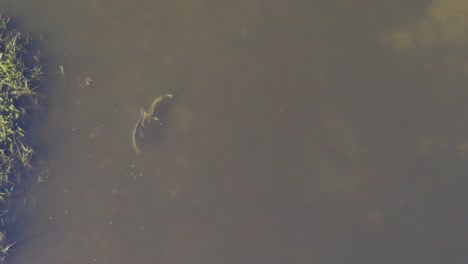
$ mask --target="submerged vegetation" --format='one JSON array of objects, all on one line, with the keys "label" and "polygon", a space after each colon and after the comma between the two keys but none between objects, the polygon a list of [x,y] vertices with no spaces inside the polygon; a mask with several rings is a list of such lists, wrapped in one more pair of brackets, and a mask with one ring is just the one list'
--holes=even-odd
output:
[{"label": "submerged vegetation", "polygon": [[32,111],[38,108],[38,95],[34,90],[38,83],[41,73],[40,67],[36,66],[37,60],[31,59],[26,50],[31,47],[30,37],[8,27],[8,20],[0,16],[0,263],[4,263],[5,258],[14,243],[8,235],[8,226],[15,219],[12,215],[13,197],[20,193],[27,181],[25,175],[32,173],[31,159],[35,151],[28,144],[26,128],[26,119]]}]

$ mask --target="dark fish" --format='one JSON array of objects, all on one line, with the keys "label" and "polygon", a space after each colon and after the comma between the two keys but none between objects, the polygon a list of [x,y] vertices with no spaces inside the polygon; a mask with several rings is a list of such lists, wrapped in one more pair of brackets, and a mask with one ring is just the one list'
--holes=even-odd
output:
[{"label": "dark fish", "polygon": [[167,98],[171,98],[174,96],[171,94],[165,94],[155,99],[150,106],[147,111],[145,111],[142,122],[142,127],[143,127],[147,124],[152,121],[158,121],[159,119],[155,114],[155,110],[159,103],[160,103]]},{"label": "dark fish", "polygon": [[165,94],[155,99],[150,106],[147,111],[140,109],[140,115],[134,128],[132,134],[132,145],[134,149],[137,153],[141,153],[141,146],[144,133],[143,132],[144,127],[152,121],[160,121],[155,112],[160,111],[161,108],[157,108],[159,104],[167,98],[171,98],[174,96],[171,94]]}]

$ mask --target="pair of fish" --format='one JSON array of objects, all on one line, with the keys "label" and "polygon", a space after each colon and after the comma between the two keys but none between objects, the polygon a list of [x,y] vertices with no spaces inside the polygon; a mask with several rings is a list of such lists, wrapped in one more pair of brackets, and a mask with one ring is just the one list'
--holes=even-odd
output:
[{"label": "pair of fish", "polygon": [[143,130],[150,122],[155,121],[159,121],[159,119],[156,115],[155,111],[157,106],[166,99],[172,98],[174,96],[171,94],[165,94],[155,99],[150,106],[146,112],[142,107],[140,110],[140,115],[134,128],[132,134],[132,145],[134,149],[137,153],[141,153],[141,142],[144,134]]}]

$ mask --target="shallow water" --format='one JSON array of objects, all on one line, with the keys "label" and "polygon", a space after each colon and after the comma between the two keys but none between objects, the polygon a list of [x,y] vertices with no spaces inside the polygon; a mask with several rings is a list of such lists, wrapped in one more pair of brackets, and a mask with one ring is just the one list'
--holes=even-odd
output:
[{"label": "shallow water", "polygon": [[[20,239],[10,263],[392,263],[460,263],[466,260],[464,253],[467,214],[460,211],[467,196],[462,188],[466,183],[468,149],[466,92],[466,54],[464,37],[450,30],[464,24],[464,20],[451,20],[450,1],[408,6],[406,0],[384,5],[370,1],[181,1],[120,1],[100,0],[62,1],[0,0],[2,11],[13,18],[16,26],[45,40],[42,56],[47,74],[46,87],[48,100],[43,119],[35,128],[38,133],[40,157],[50,163],[51,176],[35,193],[36,204],[28,208],[16,228]],[[133,150],[131,136],[142,107],[147,108],[156,97],[168,93],[174,94],[167,120],[157,134],[148,132],[140,155]],[[421,28],[421,21],[434,21],[433,28]],[[59,65],[64,67],[64,77],[59,73]]]}]

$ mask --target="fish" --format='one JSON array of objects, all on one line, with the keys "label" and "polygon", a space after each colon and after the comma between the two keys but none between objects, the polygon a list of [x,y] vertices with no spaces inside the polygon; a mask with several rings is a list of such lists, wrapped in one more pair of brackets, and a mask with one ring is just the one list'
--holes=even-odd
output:
[{"label": "fish", "polygon": [[132,132],[132,146],[136,153],[140,154],[141,150],[141,146],[143,138],[144,133],[143,131],[146,125],[153,121],[160,121],[160,119],[156,116],[157,106],[167,98],[171,98],[174,96],[171,94],[165,94],[155,99],[147,110],[140,108],[140,115],[134,128]]},{"label": "fish", "polygon": [[143,135],[142,125],[143,123],[143,119],[146,114],[146,112],[145,110],[141,108],[140,111],[140,116],[132,132],[132,145],[136,153],[140,153],[141,151],[141,143]]},{"label": "fish", "polygon": [[150,106],[147,111],[144,111],[144,115],[142,121],[142,127],[143,127],[152,121],[159,121],[159,119],[155,114],[155,110],[158,104],[165,100],[167,98],[171,98],[174,96],[171,94],[166,94],[161,96],[160,96],[154,100]]}]

